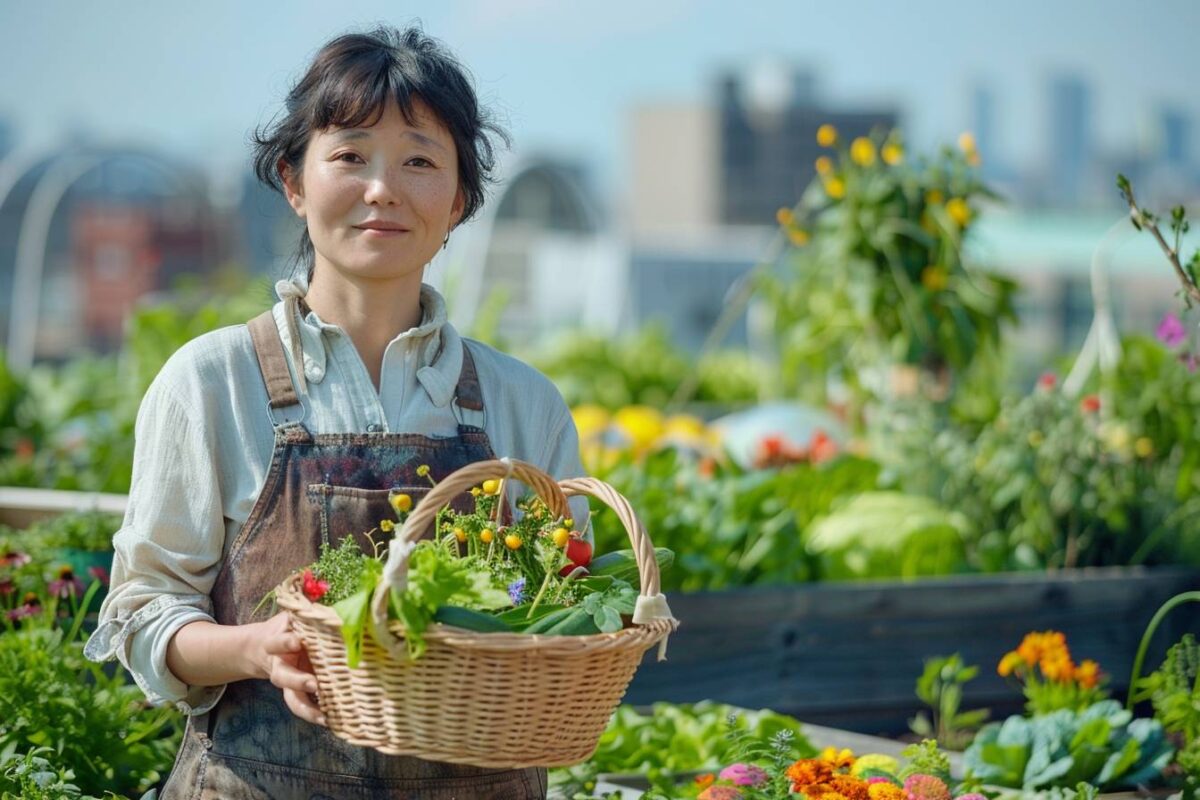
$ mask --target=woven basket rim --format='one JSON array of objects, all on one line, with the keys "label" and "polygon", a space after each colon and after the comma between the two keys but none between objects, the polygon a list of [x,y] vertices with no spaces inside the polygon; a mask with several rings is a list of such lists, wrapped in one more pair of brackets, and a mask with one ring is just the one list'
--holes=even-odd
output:
[{"label": "woven basket rim", "polygon": [[[588,643],[605,643],[628,638],[631,644],[643,641],[647,637],[658,638],[674,631],[678,623],[673,620],[652,620],[646,623],[635,623],[618,631],[583,635],[546,635],[515,632],[481,632],[434,622],[423,634],[425,639],[474,649],[496,647],[510,652],[515,646],[531,648],[542,647],[549,643],[574,642],[578,648]],[[279,606],[309,623],[333,630],[340,637],[341,619],[331,606],[310,601],[299,588],[302,571],[295,571],[276,588],[276,600]],[[399,638],[404,635],[405,630],[401,622],[392,619],[388,629]]]}]

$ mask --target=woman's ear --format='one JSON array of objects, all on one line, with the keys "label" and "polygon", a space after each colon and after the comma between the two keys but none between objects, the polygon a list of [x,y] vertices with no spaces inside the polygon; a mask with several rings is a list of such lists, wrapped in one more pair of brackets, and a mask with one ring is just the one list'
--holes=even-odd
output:
[{"label": "woman's ear", "polygon": [[449,227],[451,230],[458,225],[463,215],[465,208],[465,195],[460,187],[456,193],[451,210]]},{"label": "woman's ear", "polygon": [[277,169],[283,184],[285,196],[289,204],[300,218],[305,218],[306,214],[302,182],[297,174],[284,160],[280,159],[277,165]]}]

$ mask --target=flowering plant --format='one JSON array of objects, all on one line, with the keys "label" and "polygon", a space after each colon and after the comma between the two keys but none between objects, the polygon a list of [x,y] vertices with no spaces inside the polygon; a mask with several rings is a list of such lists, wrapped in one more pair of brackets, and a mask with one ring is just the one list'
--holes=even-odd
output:
[{"label": "flowering plant", "polygon": [[[931,158],[908,161],[898,131],[843,142],[832,125],[823,125],[818,132],[818,143],[831,153],[816,160],[816,177],[793,208],[780,209],[778,221],[793,251],[786,273],[765,277],[762,282],[780,350],[783,391],[793,394],[808,392],[812,401],[824,401],[826,376],[838,378],[853,390],[864,390],[858,374],[883,362],[919,366],[944,389],[951,369],[966,369],[980,350],[1000,341],[1002,321],[1014,318],[1014,281],[969,267],[962,257],[962,243],[978,215],[981,201],[995,196],[977,177],[978,153],[972,136],[964,134],[957,149],[947,147]],[[821,375],[817,382],[803,383],[806,375]]]},{"label": "flowering plant", "polygon": [[[471,489],[475,508],[462,513],[447,505],[437,511],[433,539],[417,543],[409,557],[405,590],[393,594],[388,611],[403,622],[409,657],[418,659],[425,650],[424,632],[436,622],[483,632],[516,632],[561,635],[584,635],[620,631],[633,614],[637,592],[629,581],[636,580],[637,563],[631,550],[617,551],[593,560],[591,543],[570,518],[555,517],[537,496],[518,501],[510,520],[505,512],[505,481],[490,479]],[[342,620],[350,666],[357,666],[367,625],[370,601],[383,572],[387,541],[375,540],[375,553],[363,553],[353,537],[345,537],[337,547],[323,546],[320,559],[300,572],[300,588],[309,601],[332,606]],[[411,496],[397,492],[389,497],[396,519],[384,519],[369,535],[394,533],[414,509]],[[661,568],[673,561],[673,553],[660,547],[655,552]],[[422,465],[416,473],[436,486],[428,466]]]},{"label": "flowering plant", "polygon": [[1109,696],[1103,685],[1105,678],[1096,662],[1089,659],[1076,663],[1072,657],[1063,633],[1055,631],[1030,632],[1023,639],[1018,648],[1005,654],[998,664],[997,671],[1000,676],[1014,678],[1021,686],[1027,700],[1027,708],[1030,714],[1045,714],[1061,709],[1080,711]]}]

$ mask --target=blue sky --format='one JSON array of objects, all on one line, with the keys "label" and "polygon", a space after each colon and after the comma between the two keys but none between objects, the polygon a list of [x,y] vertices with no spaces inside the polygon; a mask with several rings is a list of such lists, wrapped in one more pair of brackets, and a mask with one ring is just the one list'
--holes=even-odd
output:
[{"label": "blue sky", "polygon": [[880,102],[899,106],[916,145],[951,139],[969,125],[969,89],[976,81],[988,81],[997,92],[1000,155],[1026,162],[1040,158],[1045,134],[1045,79],[1058,70],[1077,71],[1092,81],[1096,133],[1102,147],[1131,147],[1149,141],[1152,113],[1164,101],[1186,109],[1200,128],[1200,70],[1194,58],[1195,31],[1200,30],[1200,0],[906,0],[812,1],[608,0],[604,3],[478,0],[251,3],[216,0],[189,4],[137,1],[110,3],[0,0],[0,110],[24,145],[51,145],[75,129],[99,140],[147,143],[226,171],[245,163],[247,133],[277,110],[289,83],[320,44],[334,34],[379,20],[399,25],[419,19],[427,32],[446,41],[474,73],[481,96],[505,116],[520,152],[549,151],[584,159],[605,187],[619,189],[624,182],[625,122],[628,108],[638,102],[703,99],[718,68],[777,58],[816,69],[822,95],[838,105]]}]

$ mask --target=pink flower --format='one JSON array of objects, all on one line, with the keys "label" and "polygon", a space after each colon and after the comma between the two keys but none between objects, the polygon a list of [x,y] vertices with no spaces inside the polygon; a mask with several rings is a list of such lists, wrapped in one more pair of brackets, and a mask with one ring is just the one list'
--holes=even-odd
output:
[{"label": "pink flower", "polygon": [[979,793],[970,793],[958,796],[955,800],[989,800],[986,796]]},{"label": "pink flower", "polygon": [[1198,366],[1200,366],[1200,359],[1198,359],[1197,355],[1192,353],[1184,353],[1179,356],[1180,361],[1185,365],[1189,372],[1195,372]]},{"label": "pink flower", "polygon": [[11,578],[6,577],[4,578],[0,578],[0,596],[6,596],[12,594],[15,590],[15,586]]},{"label": "pink flower", "polygon": [[755,765],[737,763],[727,767],[719,773],[719,779],[727,780],[738,786],[748,786],[755,787],[766,783],[769,777],[766,771]]},{"label": "pink flower", "polygon": [[30,562],[31,558],[29,555],[14,551],[8,551],[0,555],[0,566],[16,569]]},{"label": "pink flower", "polygon": [[868,785],[879,783],[892,783],[886,777],[880,776],[873,776],[866,779]]},{"label": "pink flower", "polygon": [[329,590],[329,582],[316,578],[311,569],[306,569],[303,574],[302,579],[302,590],[307,599],[313,602],[320,600]]},{"label": "pink flower", "polygon": [[1184,341],[1187,337],[1186,328],[1178,317],[1172,313],[1167,313],[1156,329],[1156,337],[1169,347],[1175,347]]},{"label": "pink flower", "polygon": [[945,783],[937,777],[924,774],[915,774],[906,779],[903,787],[909,800],[951,800],[951,794]]},{"label": "pink flower", "polygon": [[1053,390],[1056,386],[1057,382],[1057,376],[1053,373],[1043,373],[1039,378],[1037,384],[1038,388],[1045,391]]},{"label": "pink flower", "polygon": [[59,568],[57,579],[50,582],[48,587],[51,595],[65,598],[73,595],[77,596],[83,593],[83,583],[75,576],[71,567],[64,565]]},{"label": "pink flower", "polygon": [[100,582],[103,586],[108,586],[110,582],[110,577],[108,571],[103,567],[93,566],[88,568],[89,575],[94,579]]},{"label": "pink flower", "polygon": [[19,606],[6,612],[7,618],[11,621],[17,621],[21,619],[35,615],[40,611],[41,606],[40,601],[36,594],[29,592],[22,599],[22,605]]}]

